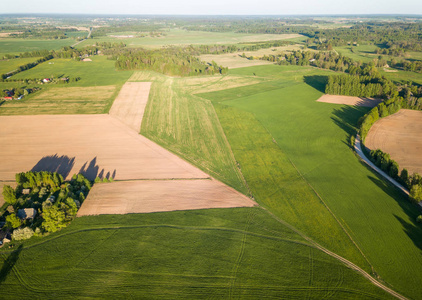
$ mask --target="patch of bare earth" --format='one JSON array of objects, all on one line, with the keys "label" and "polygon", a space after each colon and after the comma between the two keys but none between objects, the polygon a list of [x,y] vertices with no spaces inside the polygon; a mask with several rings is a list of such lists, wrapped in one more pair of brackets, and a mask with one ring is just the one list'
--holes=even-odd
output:
[{"label": "patch of bare earth", "polygon": [[371,98],[367,98],[351,96],[335,95],[331,95],[325,94],[318,99],[317,102],[320,102],[336,104],[341,104],[358,106],[369,107],[374,107],[383,101],[381,99]]},{"label": "patch of bare earth", "polygon": [[69,178],[74,174],[81,171],[92,180],[102,172],[105,175],[115,173],[115,178],[121,180],[145,179],[182,178],[208,178],[208,175],[134,131],[118,120],[108,115],[39,115],[35,116],[0,116],[0,171],[0,180],[14,180],[16,173],[31,170],[58,170]]},{"label": "patch of bare earth", "polygon": [[110,115],[118,119],[125,124],[137,132],[139,132],[141,127],[142,120],[145,108],[148,101],[149,93],[151,85],[151,82],[127,82],[120,91],[118,96],[115,100],[109,112]]},{"label": "patch of bare earth", "polygon": [[88,197],[85,201],[78,213],[78,216],[104,214],[150,213],[151,212],[183,210],[214,208],[222,208],[246,206],[254,206],[255,202],[231,188],[218,181],[211,179],[202,179],[198,180],[165,180],[126,181],[107,183],[102,183],[94,185]]},{"label": "patch of bare earth", "polygon": [[30,170],[37,171],[56,171],[69,179],[73,174],[81,173],[92,180],[98,177],[114,178],[116,182],[96,184],[81,207],[78,216],[104,214],[118,214],[228,207],[252,206],[256,203],[242,194],[214,179],[202,171],[144,137],[138,134],[145,105],[148,98],[149,87],[148,83],[128,83],[124,87],[111,111],[111,115],[48,115],[26,116],[0,116],[0,178],[0,182],[13,181],[16,173]]},{"label": "patch of bare earth", "polygon": [[401,168],[406,168],[411,175],[414,171],[422,175],[422,111],[418,111],[402,109],[399,112],[379,120],[372,126],[365,140],[365,146],[372,150],[375,149],[381,149],[382,151],[390,154],[391,158],[398,162]]}]

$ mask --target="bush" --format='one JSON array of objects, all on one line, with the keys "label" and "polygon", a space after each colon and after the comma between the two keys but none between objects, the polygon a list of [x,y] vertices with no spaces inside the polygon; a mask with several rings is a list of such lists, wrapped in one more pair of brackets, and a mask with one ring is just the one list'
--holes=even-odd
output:
[{"label": "bush", "polygon": [[413,202],[418,203],[421,201],[422,201],[422,186],[420,185],[412,185],[410,191],[410,197]]},{"label": "bush", "polygon": [[20,219],[14,214],[11,214],[6,217],[6,221],[7,227],[15,229],[16,228],[20,227],[22,223]]},{"label": "bush", "polygon": [[420,215],[416,218],[416,222],[418,223],[422,223],[422,215]]},{"label": "bush", "polygon": [[12,235],[12,239],[15,240],[25,240],[30,238],[34,235],[34,231],[28,227],[23,228],[14,230],[13,234]]}]

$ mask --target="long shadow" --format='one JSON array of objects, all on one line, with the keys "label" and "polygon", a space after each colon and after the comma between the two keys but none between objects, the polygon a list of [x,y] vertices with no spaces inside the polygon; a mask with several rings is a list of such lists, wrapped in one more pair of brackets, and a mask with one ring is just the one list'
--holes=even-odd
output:
[{"label": "long shadow", "polygon": [[41,159],[30,171],[36,172],[43,171],[56,172],[60,174],[65,178],[67,177],[74,166],[75,162],[75,157],[71,158],[65,155],[59,156],[56,154],[54,155],[46,156]]},{"label": "long shadow", "polygon": [[[46,156],[41,159],[30,171],[36,172],[43,171],[56,172],[60,174],[65,178],[69,175],[75,164],[75,157],[69,157],[65,155],[59,156],[56,154],[54,155]],[[109,171],[108,173],[103,169],[100,170],[100,168],[97,164],[97,158],[95,157],[90,161],[85,163],[81,168],[78,173],[82,174],[88,179],[92,181],[97,177],[101,178],[114,179],[116,175],[116,168],[111,175]]]},{"label": "long shadow", "polygon": [[[384,180],[380,175],[376,174],[377,178],[372,176],[368,176],[368,178],[387,194],[393,198],[400,206],[405,214],[409,217],[410,220],[415,220],[420,213],[420,209],[417,205],[410,202],[407,195],[400,191],[396,188],[390,183]],[[404,220],[400,217],[394,214],[395,217],[399,220],[402,225],[405,232],[417,247],[422,250],[422,227],[408,222]],[[365,163],[365,166],[369,167]]]},{"label": "long shadow", "polygon": [[328,81],[328,76],[318,75],[314,75],[310,76],[304,76],[304,82],[319,91],[323,93],[325,93],[325,88]]},{"label": "long shadow", "polygon": [[97,159],[95,156],[89,163],[87,162],[83,165],[79,171],[80,174],[84,175],[87,179],[92,181],[96,179],[97,177],[101,179],[107,178],[108,179],[114,179],[116,175],[116,168],[110,176],[110,172],[107,172],[103,169],[100,170],[100,168],[97,164]]},{"label": "long shadow", "polygon": [[331,120],[339,127],[346,132],[347,136],[346,144],[350,147],[353,147],[350,143],[351,137],[356,135],[358,128],[358,122],[361,117],[370,110],[370,108],[357,106],[342,106],[338,108],[335,108],[332,112]]},{"label": "long shadow", "polygon": [[3,100],[1,101],[0,102],[0,106],[1,106],[7,101]]},{"label": "long shadow", "polygon": [[4,282],[11,271],[18,260],[23,247],[22,243],[16,250],[12,252],[4,262],[2,269],[0,271],[0,287],[3,282]]},{"label": "long shadow", "polygon": [[408,222],[404,220],[400,217],[396,215],[394,215],[399,222],[400,222],[403,227],[403,229],[405,232],[415,245],[417,247],[422,250],[422,230],[421,226],[416,225]]},{"label": "long shadow", "polygon": [[[93,179],[94,181],[100,171],[98,170],[100,169],[98,165],[97,164],[97,159],[95,156],[89,163],[87,162],[83,165],[79,171],[79,173],[83,175],[88,179],[92,181]],[[103,169],[102,172],[104,172]]]}]

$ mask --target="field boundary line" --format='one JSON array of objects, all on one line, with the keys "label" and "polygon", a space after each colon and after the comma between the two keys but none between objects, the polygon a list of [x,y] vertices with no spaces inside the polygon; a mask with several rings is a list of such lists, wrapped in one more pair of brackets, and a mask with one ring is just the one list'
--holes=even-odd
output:
[{"label": "field boundary line", "polygon": [[258,121],[263,127],[271,137],[273,142],[275,143],[282,153],[284,153],[291,164],[295,169],[300,176],[304,181],[312,190],[331,215],[332,215],[334,219],[340,226],[345,233],[349,238],[350,240],[355,246],[369,265],[371,267],[372,273],[376,273],[374,268],[368,259],[349,233],[344,226],[332,211],[319,194],[303,175],[293,162],[287,155],[280,147],[275,139],[268,129],[262,123],[262,122],[257,119]]},{"label": "field boundary line", "polygon": [[293,162],[292,162],[289,157],[288,159],[292,165],[296,170],[302,178],[320,200],[329,212],[334,218],[339,225],[349,238],[365,259],[371,268],[372,272],[375,273],[375,269],[374,268],[360,248],[346,229],[340,221],[336,216],[331,210],[319,194],[314,188],[306,179],[297,168]]},{"label": "field boundary line", "polygon": [[298,234],[307,241],[312,244],[315,248],[338,260],[351,269],[359,273],[369,280],[372,283],[376,286],[382,289],[386,292],[399,299],[404,300],[409,300],[404,296],[381,283],[374,278],[368,273],[361,268],[350,261],[335,253],[327,249],[316,242],[296,228],[290,224],[274,215],[271,211],[261,205],[260,207],[269,213],[273,218],[293,231]]}]

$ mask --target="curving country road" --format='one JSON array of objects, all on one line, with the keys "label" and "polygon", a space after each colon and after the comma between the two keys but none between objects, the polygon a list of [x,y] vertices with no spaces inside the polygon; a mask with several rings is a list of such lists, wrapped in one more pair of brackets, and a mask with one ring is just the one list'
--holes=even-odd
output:
[{"label": "curving country road", "polygon": [[355,139],[355,141],[354,148],[356,152],[366,164],[370,166],[370,167],[381,175],[404,193],[409,196],[409,191],[404,187],[393,179],[387,174],[371,162],[365,155],[362,150],[360,137],[358,134]]}]

